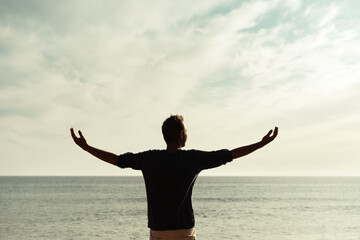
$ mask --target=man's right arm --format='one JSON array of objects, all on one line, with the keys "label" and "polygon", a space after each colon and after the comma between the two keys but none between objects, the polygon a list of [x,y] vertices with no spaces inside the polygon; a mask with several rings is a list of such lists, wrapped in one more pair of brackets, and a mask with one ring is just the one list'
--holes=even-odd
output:
[{"label": "man's right arm", "polygon": [[75,143],[84,150],[88,152],[99,159],[109,163],[117,166],[118,157],[116,154],[112,153],[99,149],[93,147],[87,144],[86,140],[83,136],[80,130],[79,132],[78,130],[80,137],[77,137],[74,132],[73,128],[71,128],[70,131],[71,131],[71,135]]}]

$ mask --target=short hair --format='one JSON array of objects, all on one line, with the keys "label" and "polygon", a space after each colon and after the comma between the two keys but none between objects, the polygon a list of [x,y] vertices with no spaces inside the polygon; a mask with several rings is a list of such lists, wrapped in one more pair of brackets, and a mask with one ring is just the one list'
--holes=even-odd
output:
[{"label": "short hair", "polygon": [[162,127],[162,131],[164,139],[167,144],[169,143],[178,141],[180,138],[180,133],[185,129],[183,121],[184,121],[184,119],[182,115],[172,115],[164,121]]}]

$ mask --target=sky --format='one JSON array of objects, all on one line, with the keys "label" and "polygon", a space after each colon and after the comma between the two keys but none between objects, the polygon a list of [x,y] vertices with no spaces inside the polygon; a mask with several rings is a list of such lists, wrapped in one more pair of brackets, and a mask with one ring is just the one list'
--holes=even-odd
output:
[{"label": "sky", "polygon": [[142,173],[131,169],[121,169],[101,161],[78,148],[71,139],[69,129],[81,130],[90,145],[118,154],[166,148],[161,132],[162,122],[172,114],[183,114],[188,133],[188,140],[184,149],[214,150],[234,148],[258,142],[272,128],[279,126],[279,134],[276,140],[258,151],[220,167],[204,171],[201,175],[242,176],[360,176],[360,14],[360,1],[354,0],[331,1],[265,0],[232,1],[214,0],[199,1],[187,0],[175,1],[147,0],[122,1],[72,0],[66,1],[0,0],[0,175],[70,176],[77,175],[118,176],[134,176]]}]

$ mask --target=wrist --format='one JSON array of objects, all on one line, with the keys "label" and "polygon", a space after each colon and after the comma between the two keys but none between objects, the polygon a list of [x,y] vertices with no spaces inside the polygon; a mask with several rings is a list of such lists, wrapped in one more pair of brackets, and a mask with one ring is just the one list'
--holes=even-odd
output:
[{"label": "wrist", "polygon": [[86,144],[86,145],[80,147],[83,149],[83,150],[89,152],[89,151],[91,147],[90,146]]},{"label": "wrist", "polygon": [[266,142],[263,140],[262,140],[259,142],[258,143],[259,148],[261,148],[265,146],[266,144],[267,146],[267,142]]}]

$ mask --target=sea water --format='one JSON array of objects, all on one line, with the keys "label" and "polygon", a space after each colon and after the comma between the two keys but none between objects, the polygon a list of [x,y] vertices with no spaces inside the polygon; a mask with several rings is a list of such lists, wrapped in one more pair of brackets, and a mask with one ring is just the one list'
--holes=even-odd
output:
[{"label": "sea water", "polygon": [[[208,177],[200,176],[195,185],[193,193],[193,205],[195,212],[197,236],[199,240],[227,239],[232,240],[274,240],[289,239],[360,240],[360,177]],[[149,231],[147,227],[146,194],[142,177],[0,177],[0,240],[23,240],[33,239],[40,240],[57,239],[61,240],[70,239],[148,240]]]}]

